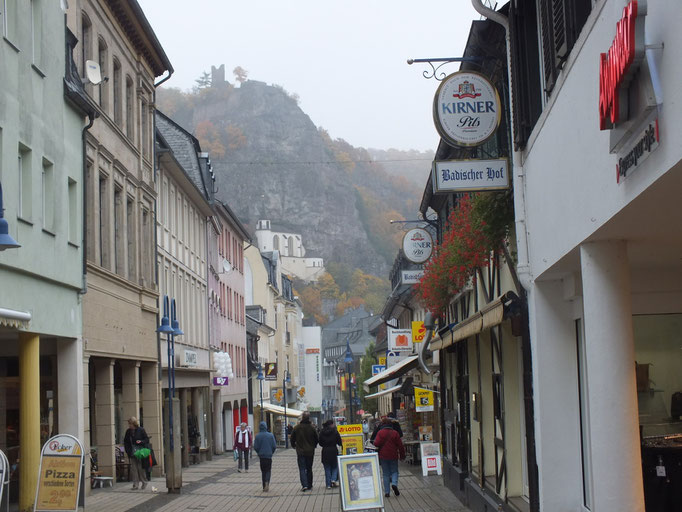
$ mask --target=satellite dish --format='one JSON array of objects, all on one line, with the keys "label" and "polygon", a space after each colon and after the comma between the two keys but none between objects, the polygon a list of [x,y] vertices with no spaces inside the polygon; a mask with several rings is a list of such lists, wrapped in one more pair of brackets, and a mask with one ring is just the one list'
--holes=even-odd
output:
[{"label": "satellite dish", "polygon": [[220,273],[229,273],[232,269],[232,268],[228,260],[224,258],[222,264],[223,272]]},{"label": "satellite dish", "polygon": [[101,70],[98,63],[92,60],[87,60],[85,67],[86,81],[95,85],[99,85],[102,81]]}]

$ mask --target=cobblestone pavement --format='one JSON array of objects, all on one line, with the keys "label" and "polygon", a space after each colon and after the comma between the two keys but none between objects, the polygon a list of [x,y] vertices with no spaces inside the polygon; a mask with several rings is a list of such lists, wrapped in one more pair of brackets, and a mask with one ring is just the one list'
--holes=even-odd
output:
[{"label": "cobblestone pavement", "polygon": [[[292,512],[340,512],[340,497],[338,489],[326,489],[324,485],[324,473],[318,449],[315,456],[313,490],[305,493],[301,492],[295,450],[277,450],[273,460],[270,492],[262,493],[261,476],[257,455],[252,458],[249,472],[238,473],[232,455],[215,456],[213,460],[183,469],[183,486],[181,494],[167,494],[165,486],[165,478],[153,478],[145,490],[132,490],[130,483],[117,483],[114,488],[95,489],[86,500],[86,511],[91,512],[164,512],[187,511]],[[385,498],[385,512],[463,512],[469,510],[443,485],[441,476],[422,477],[420,467],[401,464],[399,486],[402,495]]]}]

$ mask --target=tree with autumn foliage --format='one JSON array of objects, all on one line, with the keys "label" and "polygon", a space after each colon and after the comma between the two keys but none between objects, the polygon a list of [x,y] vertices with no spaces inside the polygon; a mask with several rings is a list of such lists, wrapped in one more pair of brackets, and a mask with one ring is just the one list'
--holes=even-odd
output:
[{"label": "tree with autumn foliage", "polygon": [[201,144],[202,150],[207,152],[214,158],[220,158],[224,157],[226,151],[219,131],[211,121],[206,120],[197,123],[194,134]]}]

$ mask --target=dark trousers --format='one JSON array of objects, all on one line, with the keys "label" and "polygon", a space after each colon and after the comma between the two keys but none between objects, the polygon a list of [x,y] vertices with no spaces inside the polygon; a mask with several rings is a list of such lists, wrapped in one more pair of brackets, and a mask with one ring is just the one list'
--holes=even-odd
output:
[{"label": "dark trousers", "polygon": [[297,455],[297,460],[299,469],[300,479],[302,487],[307,488],[312,488],[313,484],[313,473],[312,469],[313,461],[314,456]]},{"label": "dark trousers", "polygon": [[249,451],[238,448],[239,455],[238,462],[238,469],[242,469],[242,464],[244,464],[244,469],[248,471],[249,467]]},{"label": "dark trousers", "polygon": [[271,475],[272,459],[270,458],[260,458],[260,467],[262,474],[262,481],[263,485],[270,482]]}]

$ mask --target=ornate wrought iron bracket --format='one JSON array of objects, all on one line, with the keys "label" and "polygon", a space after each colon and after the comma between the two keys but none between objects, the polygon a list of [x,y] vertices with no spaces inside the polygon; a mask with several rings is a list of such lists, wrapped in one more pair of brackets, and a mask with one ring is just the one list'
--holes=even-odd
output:
[{"label": "ornate wrought iron bracket", "polygon": [[[479,57],[461,57],[457,58],[438,58],[416,59],[408,59],[406,64],[411,65],[414,63],[425,63],[430,65],[431,71],[427,70],[423,71],[424,78],[429,79],[434,78],[439,81],[441,81],[448,75],[444,72],[438,70],[443,66],[450,63],[457,62],[472,62],[479,63],[483,61],[483,58]],[[434,63],[440,63],[437,65]]]}]

